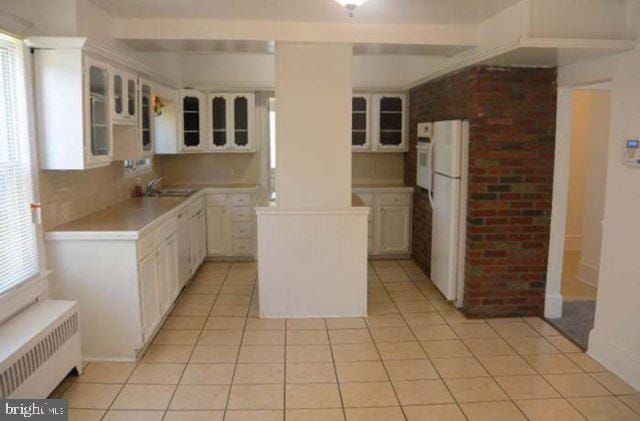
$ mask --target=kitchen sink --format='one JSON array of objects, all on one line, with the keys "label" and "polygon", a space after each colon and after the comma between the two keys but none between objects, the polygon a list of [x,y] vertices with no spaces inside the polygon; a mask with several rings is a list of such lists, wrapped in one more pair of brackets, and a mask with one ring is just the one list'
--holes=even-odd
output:
[{"label": "kitchen sink", "polygon": [[146,196],[152,197],[188,197],[196,191],[195,189],[160,189],[162,190],[157,190]]}]

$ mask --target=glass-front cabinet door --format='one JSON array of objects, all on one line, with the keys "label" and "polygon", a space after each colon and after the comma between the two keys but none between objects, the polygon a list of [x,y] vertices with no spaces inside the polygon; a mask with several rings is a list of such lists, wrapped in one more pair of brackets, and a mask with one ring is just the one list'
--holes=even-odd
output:
[{"label": "glass-front cabinet door", "polygon": [[137,86],[135,77],[129,75],[126,79],[127,88],[126,107],[126,116],[135,122],[137,110]]},{"label": "glass-front cabinet door", "polygon": [[227,109],[228,105],[228,96],[225,94],[211,94],[209,97],[208,104],[210,108],[210,126],[211,132],[210,145],[213,150],[222,150],[227,148],[229,144],[228,133],[228,114]]},{"label": "glass-front cabinet door", "polygon": [[125,90],[125,83],[122,74],[114,72],[113,77],[113,104],[114,119],[118,119],[123,117],[124,112]]},{"label": "glass-front cabinet door", "polygon": [[141,105],[139,126],[140,130],[140,140],[141,156],[149,156],[153,154],[153,109],[151,88],[149,83],[144,81],[141,78],[140,85],[140,103]]},{"label": "glass-front cabinet door", "polygon": [[380,150],[399,151],[406,151],[406,145],[405,123],[406,115],[406,96],[402,94],[379,94],[374,96],[374,101],[373,105],[374,111],[374,140],[376,144],[376,149]]},{"label": "glass-front cabinet door", "polygon": [[113,69],[112,74],[112,101],[113,105],[112,110],[112,116],[114,124],[124,124],[135,125],[137,122],[137,84],[136,77],[118,69]]},{"label": "glass-front cabinet door", "polygon": [[352,118],[351,141],[353,150],[370,150],[370,126],[369,122],[370,108],[370,95],[366,94],[354,94],[352,98]]},{"label": "glass-front cabinet door", "polygon": [[247,151],[254,150],[253,133],[254,120],[255,98],[254,94],[246,93],[248,94],[232,94],[233,123],[233,129],[232,133],[233,145],[233,150],[243,150]]},{"label": "glass-front cabinet door", "polygon": [[85,138],[86,143],[85,148],[87,160],[88,164],[94,164],[111,161],[112,153],[112,139],[110,113],[111,106],[110,95],[110,78],[107,65],[91,59],[87,57],[85,60],[85,96],[86,100],[85,129]]},{"label": "glass-front cabinet door", "polygon": [[181,93],[182,115],[182,151],[196,150],[200,150],[204,148],[203,136],[205,128],[204,119],[204,109],[205,103],[203,94],[194,90],[183,90]]}]

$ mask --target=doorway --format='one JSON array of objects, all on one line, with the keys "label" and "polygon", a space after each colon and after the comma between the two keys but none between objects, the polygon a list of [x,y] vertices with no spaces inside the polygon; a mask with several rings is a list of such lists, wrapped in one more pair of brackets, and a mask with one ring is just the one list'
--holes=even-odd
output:
[{"label": "doorway", "polygon": [[584,349],[588,348],[589,334],[593,327],[596,305],[602,231],[609,131],[610,92],[608,84],[601,84],[572,90],[570,101],[571,109],[566,200],[566,210],[560,294],[562,298],[562,307],[561,314],[549,319],[552,324]]}]

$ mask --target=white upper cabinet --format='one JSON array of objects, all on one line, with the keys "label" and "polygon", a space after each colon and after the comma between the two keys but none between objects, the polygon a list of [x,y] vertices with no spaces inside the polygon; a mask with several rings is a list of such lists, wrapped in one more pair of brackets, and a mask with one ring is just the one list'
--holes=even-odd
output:
[{"label": "white upper cabinet", "polygon": [[118,124],[137,125],[138,98],[137,85],[137,78],[133,75],[114,67],[112,74],[112,98],[113,106],[112,119],[114,124]]},{"label": "white upper cabinet", "polygon": [[[110,79],[108,66],[96,60],[85,57],[84,75],[86,108],[85,106],[85,120],[84,124],[86,140],[85,163],[87,167],[103,165],[112,161],[113,147],[112,128],[110,114]],[[58,151],[62,154],[66,151]]]},{"label": "white upper cabinet", "polygon": [[370,108],[371,98],[369,94],[365,94],[355,93],[352,98],[352,122],[351,137],[352,149],[355,150],[367,151],[371,149],[370,116]]},{"label": "white upper cabinet", "polygon": [[254,138],[255,116],[255,95],[251,93],[210,93],[208,97],[207,104],[209,108],[209,138],[208,142],[209,150],[213,152],[252,152],[256,151]]},{"label": "white upper cabinet", "polygon": [[205,111],[206,107],[205,100],[205,95],[200,92],[193,90],[182,90],[180,94],[180,100],[182,108],[181,129],[181,151],[185,152],[194,151],[202,151],[206,149],[206,122]]},{"label": "white upper cabinet", "polygon": [[372,96],[372,111],[373,115],[372,122],[372,131],[374,148],[379,151],[407,151],[406,132],[406,95],[402,94],[376,94]]},{"label": "white upper cabinet", "polygon": [[153,109],[153,99],[150,82],[140,78],[139,101],[140,105],[139,130],[139,145],[140,157],[148,157],[153,155],[154,124],[153,123],[154,116]]}]

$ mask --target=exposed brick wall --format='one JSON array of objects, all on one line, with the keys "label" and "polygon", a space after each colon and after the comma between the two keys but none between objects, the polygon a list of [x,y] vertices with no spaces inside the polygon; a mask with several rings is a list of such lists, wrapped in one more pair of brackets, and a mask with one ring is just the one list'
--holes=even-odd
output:
[{"label": "exposed brick wall", "polygon": [[[416,126],[418,122],[451,119],[468,119],[470,125],[468,209],[467,213],[466,270],[464,309],[469,316],[512,316],[539,315],[543,314],[550,216],[554,153],[556,104],[556,69],[508,68],[477,66],[460,71],[412,89],[409,96],[410,117],[409,152],[406,157],[405,183],[415,187],[416,167]],[[413,206],[413,256],[420,266],[429,273],[431,238],[431,212],[426,190],[416,188]]]}]

